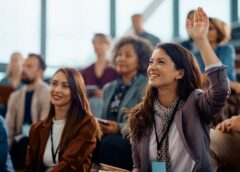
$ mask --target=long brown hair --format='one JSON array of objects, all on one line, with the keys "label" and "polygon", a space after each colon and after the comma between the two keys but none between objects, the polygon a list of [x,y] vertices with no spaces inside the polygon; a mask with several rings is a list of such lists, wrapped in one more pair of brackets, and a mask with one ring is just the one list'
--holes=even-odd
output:
[{"label": "long brown hair", "polygon": [[[78,124],[80,120],[81,117],[85,115],[92,115],[87,97],[86,89],[82,75],[75,69],[73,68],[60,68],[55,72],[54,76],[59,72],[60,72],[64,73],[67,78],[69,85],[69,86],[71,93],[71,97],[72,99],[71,104],[67,112],[66,117],[66,121],[62,134],[61,140],[59,145],[59,149],[60,151],[65,150],[65,149],[70,141],[77,134],[75,128]],[[51,102],[50,105],[49,115],[48,113],[47,121],[52,121],[55,115],[55,110],[54,106]],[[96,121],[96,125],[98,129],[99,133],[99,138],[101,134],[100,129],[100,128],[97,122]]]},{"label": "long brown hair", "polygon": [[[163,49],[166,53],[171,59],[174,62],[176,70],[184,69],[184,77],[179,81],[178,86],[178,95],[182,101],[186,100],[192,91],[198,88],[202,88],[201,79],[201,73],[196,60],[194,56],[191,52],[179,45],[171,43],[167,43],[163,44],[159,44],[156,49]],[[133,109],[128,110],[127,121],[124,131],[128,131],[124,134],[132,138],[137,137],[141,137],[147,129],[152,126],[153,108],[154,101],[157,97],[158,93],[157,89],[147,84],[146,93],[142,102],[134,107]],[[125,129],[128,128],[128,130]]]}]

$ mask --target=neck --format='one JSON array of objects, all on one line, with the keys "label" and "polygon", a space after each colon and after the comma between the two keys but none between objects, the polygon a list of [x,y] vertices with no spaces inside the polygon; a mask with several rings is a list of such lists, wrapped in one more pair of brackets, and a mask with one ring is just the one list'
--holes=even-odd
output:
[{"label": "neck", "polygon": [[169,108],[172,104],[178,95],[176,90],[175,92],[171,90],[174,90],[172,89],[158,89],[158,99],[162,106],[163,105],[165,107]]},{"label": "neck", "polygon": [[144,29],[142,28],[137,28],[135,31],[136,34],[140,34],[144,32]]},{"label": "neck", "polygon": [[59,120],[66,119],[67,112],[69,108],[69,105],[65,105],[67,106],[55,106],[55,118],[54,116],[55,120]]},{"label": "neck", "polygon": [[39,83],[40,83],[40,79],[38,79],[31,84],[26,85],[26,91],[34,91]]},{"label": "neck", "polygon": [[137,73],[137,71],[135,71],[133,72],[128,74],[122,75],[123,82],[124,84],[128,84],[133,78]]},{"label": "neck", "polygon": [[97,59],[96,63],[100,64],[104,64],[107,63],[107,59],[106,59],[105,55],[100,55],[96,57],[98,58]]}]

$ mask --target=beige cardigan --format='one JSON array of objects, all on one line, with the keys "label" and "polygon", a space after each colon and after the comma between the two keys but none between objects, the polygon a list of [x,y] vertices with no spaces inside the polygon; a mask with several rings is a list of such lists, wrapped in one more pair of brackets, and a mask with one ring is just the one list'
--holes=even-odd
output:
[{"label": "beige cardigan", "polygon": [[[11,146],[14,136],[18,135],[22,133],[22,128],[24,117],[24,109],[26,88],[24,87],[23,89],[15,91],[11,94],[9,99],[8,102],[8,106],[7,111],[6,118],[8,129],[8,141]],[[32,122],[34,123],[38,121],[40,119],[44,119],[47,115],[49,110],[50,100],[50,93],[49,86],[45,83],[42,81],[40,81],[37,86],[34,92],[32,99],[31,108]]]}]

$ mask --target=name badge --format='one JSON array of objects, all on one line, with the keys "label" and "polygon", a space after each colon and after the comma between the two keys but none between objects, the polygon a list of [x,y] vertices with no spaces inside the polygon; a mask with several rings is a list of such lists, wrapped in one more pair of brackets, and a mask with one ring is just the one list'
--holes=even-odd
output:
[{"label": "name badge", "polygon": [[166,162],[162,161],[151,161],[151,164],[152,172],[166,172]]}]

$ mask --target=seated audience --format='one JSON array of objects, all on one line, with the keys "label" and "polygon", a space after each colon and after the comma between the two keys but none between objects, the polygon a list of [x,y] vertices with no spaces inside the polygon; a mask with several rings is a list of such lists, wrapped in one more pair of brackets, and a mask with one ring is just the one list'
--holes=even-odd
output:
[{"label": "seated audience", "polygon": [[97,139],[100,135],[100,128],[96,120],[92,115],[87,98],[87,96],[83,79],[81,75],[77,70],[70,68],[61,68],[55,73],[51,82],[50,91],[50,109],[47,118],[32,125],[29,136],[29,145],[27,151],[25,171],[43,172],[41,171],[56,172],[60,171],[65,172],[75,171],[78,172],[89,172],[92,162],[92,153],[95,148]]},{"label": "seated audience", "polygon": [[7,129],[6,124],[3,118],[0,115],[0,171],[7,172],[14,172],[14,171],[11,159],[9,153],[7,138]]},{"label": "seated audience", "polygon": [[159,45],[152,54],[147,71],[149,80],[146,93],[142,102],[129,111],[128,115],[127,132],[131,140],[133,154],[132,154],[134,165],[133,172],[161,171],[162,166],[167,172],[213,171],[211,160],[209,153],[209,137],[210,125],[215,116],[220,114],[230,92],[226,69],[214,52],[207,38],[209,23],[208,18],[202,8],[198,8],[194,14],[194,24],[189,19],[187,27],[189,34],[196,44],[201,54],[206,67],[207,76],[210,82],[210,86],[205,92],[201,89],[201,73],[194,56],[186,49],[176,44],[169,43]]},{"label": "seated audience", "polygon": [[111,41],[110,37],[104,34],[100,33],[96,33],[93,38],[92,42],[96,56],[96,62],[88,67],[82,70],[81,72],[84,79],[87,90],[88,95],[90,104],[92,111],[95,116],[99,117],[100,115],[102,104],[101,99],[102,93],[102,89],[105,84],[116,79],[118,76],[117,72],[110,66],[110,63],[107,57],[111,42]]},{"label": "seated audience", "polygon": [[103,94],[103,111],[101,117],[107,120],[107,123],[100,122],[100,125],[103,132],[104,136],[101,141],[96,152],[97,158],[99,162],[107,164],[125,169],[131,170],[132,168],[131,148],[130,143],[128,139],[124,139],[121,134],[121,129],[123,125],[124,121],[124,108],[130,108],[134,106],[141,101],[145,86],[147,82],[146,73],[147,64],[152,51],[152,47],[148,42],[141,38],[134,36],[127,36],[121,38],[114,47],[113,52],[113,57],[116,69],[116,71],[120,74],[120,78],[114,81],[109,83],[104,87]]},{"label": "seated audience", "polygon": [[29,129],[31,124],[37,122],[37,121],[46,117],[49,109],[49,86],[42,81],[43,73],[46,67],[45,63],[41,56],[36,54],[29,54],[29,55],[24,62],[23,67],[23,71],[21,77],[21,82],[26,86],[12,93],[9,98],[7,111],[6,118],[8,129],[9,134],[8,139],[9,144],[13,161],[14,168],[19,169],[24,168],[24,163],[26,148],[28,142],[28,138],[27,140]]},{"label": "seated audience", "polygon": [[6,75],[0,82],[1,85],[7,85],[12,87],[12,88],[16,89],[21,87],[21,78],[22,68],[23,62],[24,60],[22,56],[19,52],[16,52],[11,55],[11,57],[10,62],[7,67]]}]

